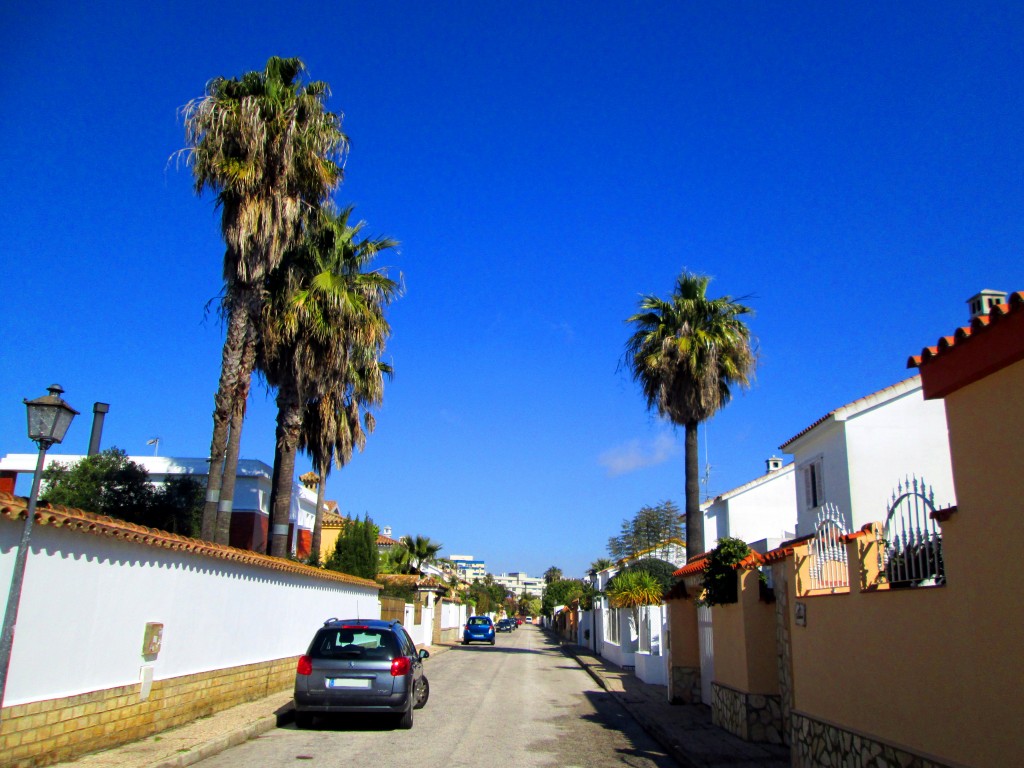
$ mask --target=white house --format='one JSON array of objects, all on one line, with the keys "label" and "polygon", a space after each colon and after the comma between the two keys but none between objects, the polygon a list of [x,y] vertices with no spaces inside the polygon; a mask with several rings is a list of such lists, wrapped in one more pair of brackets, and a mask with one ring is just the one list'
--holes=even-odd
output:
[{"label": "white house", "polygon": [[767,472],[755,479],[718,496],[703,505],[705,550],[709,551],[715,547],[719,538],[730,537],[740,539],[749,544],[756,551],[764,553],[795,536],[797,508],[794,475],[794,464],[783,466],[782,459],[774,457],[767,460]]},{"label": "white house", "polygon": [[507,573],[509,574],[493,575],[494,582],[504,587],[509,591],[518,596],[522,595],[524,592],[529,595],[538,598],[542,596],[545,583],[543,578],[539,577],[529,577],[526,573],[520,572]]},{"label": "white house", "polygon": [[[256,551],[266,551],[270,517],[272,467],[258,460],[240,460],[238,466],[230,535],[230,546]],[[317,498],[316,491],[296,482],[293,487],[289,528],[289,551],[300,558],[308,556]],[[153,485],[161,485],[170,477],[187,475],[206,485],[209,460],[200,458],[179,458],[156,456],[129,456],[129,460],[145,468]],[[17,474],[34,472],[38,454],[8,454],[0,460],[0,479],[6,479],[12,494]],[[55,462],[69,464],[84,458],[80,455],[46,455],[46,467]],[[9,490],[1,485],[0,490]]]},{"label": "white house", "polygon": [[917,478],[933,488],[936,506],[942,507],[955,504],[955,498],[945,412],[940,400],[924,400],[920,377],[914,376],[830,412],[784,443],[779,449],[794,456],[797,512],[797,536],[814,534],[819,516],[828,509],[838,515],[850,532],[872,521],[884,520],[890,500],[901,482]]}]

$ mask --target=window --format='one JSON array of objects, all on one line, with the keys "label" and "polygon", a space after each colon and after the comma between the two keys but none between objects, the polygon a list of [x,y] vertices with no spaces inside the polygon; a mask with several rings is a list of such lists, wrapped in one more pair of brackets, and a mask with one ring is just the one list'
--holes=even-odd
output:
[{"label": "window", "polygon": [[823,464],[821,456],[804,465],[801,469],[804,487],[806,505],[808,509],[816,508],[822,505],[826,500],[823,472]]}]

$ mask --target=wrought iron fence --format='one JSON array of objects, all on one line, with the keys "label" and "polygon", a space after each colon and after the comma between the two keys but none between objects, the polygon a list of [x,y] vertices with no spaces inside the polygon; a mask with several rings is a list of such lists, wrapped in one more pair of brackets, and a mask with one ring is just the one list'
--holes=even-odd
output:
[{"label": "wrought iron fence", "polygon": [[941,527],[935,515],[934,490],[921,479],[915,477],[899,483],[888,507],[886,519],[879,548],[879,578],[889,583],[891,587],[924,586],[937,586],[945,583]]},{"label": "wrought iron fence", "polygon": [[837,589],[849,587],[849,573],[846,543],[843,538],[848,532],[844,517],[834,503],[827,503],[822,506],[817,518],[814,537],[810,543],[810,589]]}]

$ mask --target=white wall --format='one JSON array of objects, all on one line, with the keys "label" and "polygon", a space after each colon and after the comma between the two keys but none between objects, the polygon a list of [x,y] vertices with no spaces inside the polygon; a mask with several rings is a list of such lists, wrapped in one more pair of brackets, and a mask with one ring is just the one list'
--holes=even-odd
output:
[{"label": "white wall", "polygon": [[763,476],[718,497],[704,510],[705,522],[705,548],[708,552],[715,547],[719,538],[727,536],[737,538],[749,543],[763,539],[785,539],[796,530],[797,514],[796,486],[794,479],[794,465],[790,464],[772,473]]},{"label": "white wall", "polygon": [[899,482],[913,476],[925,479],[935,490],[937,504],[942,507],[955,503],[945,410],[941,400],[925,401],[918,381],[908,380],[837,410],[838,420],[829,419],[794,441],[790,448],[796,467],[795,483],[798,511],[798,535],[813,534],[818,510],[807,506],[800,468],[819,457],[823,460],[825,500],[838,506],[852,531],[870,522],[884,520],[887,505]]},{"label": "white wall", "polygon": [[[321,622],[330,617],[380,618],[378,589],[262,567],[38,524],[33,529],[4,705],[11,705],[71,695],[139,682],[141,666],[153,666],[154,680],[303,654]],[[0,595],[8,593],[22,523],[0,518]],[[141,656],[146,622],[163,623],[163,647],[152,661]]]},{"label": "white wall", "polygon": [[922,390],[918,389],[878,409],[862,413],[847,423],[847,453],[850,465],[850,490],[854,530],[870,522],[884,520],[888,505],[899,482],[912,477],[923,478],[935,491],[937,505],[946,506],[955,503],[952,468],[944,404],[942,400],[924,401]]},{"label": "white wall", "polygon": [[664,640],[667,636],[668,624],[667,608],[664,604],[657,606],[647,606],[640,609],[645,616],[645,620],[650,622],[651,632],[651,648],[650,652],[637,651],[634,656],[635,670],[636,677],[649,684],[668,686],[668,655],[664,645]]}]

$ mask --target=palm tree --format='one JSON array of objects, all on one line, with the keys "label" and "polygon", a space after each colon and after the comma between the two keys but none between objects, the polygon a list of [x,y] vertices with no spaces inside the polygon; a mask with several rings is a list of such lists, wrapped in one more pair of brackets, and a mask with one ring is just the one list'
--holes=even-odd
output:
[{"label": "palm tree", "polygon": [[428,537],[417,535],[414,537],[403,537],[402,543],[410,553],[410,557],[411,563],[417,572],[422,573],[422,566],[433,561],[439,552],[443,549],[443,545],[433,541]]},{"label": "palm tree", "polygon": [[[270,386],[277,388],[278,419],[273,480],[271,555],[286,555],[288,522],[296,454],[300,444],[304,419],[326,418],[324,433],[317,442],[332,441],[336,458],[350,459],[353,445],[360,448],[366,439],[359,425],[360,406],[379,404],[382,394],[382,368],[388,367],[378,360],[391,330],[383,311],[398,292],[398,284],[381,271],[368,271],[369,262],[379,253],[398,244],[388,238],[356,239],[363,225],[349,226],[350,207],[336,214],[325,209],[307,224],[305,239],[290,254],[287,262],[267,280],[269,297],[261,317],[258,367]],[[372,428],[372,415],[367,423]]]},{"label": "palm tree", "polygon": [[638,312],[626,320],[635,328],[626,345],[625,360],[634,380],[640,384],[649,409],[656,408],[659,414],[685,429],[686,525],[686,554],[690,557],[704,552],[703,521],[699,506],[698,425],[712,416],[730,400],[732,386],[748,387],[756,366],[756,356],[750,331],[743,318],[753,310],[727,297],[707,298],[706,291],[711,278],[684,270],[677,279],[673,294],[666,300],[649,294],[641,298]]},{"label": "palm tree", "polygon": [[215,538],[218,506],[230,513],[231,499],[221,497],[225,453],[232,422],[239,428],[244,407],[237,399],[246,395],[253,365],[245,347],[255,341],[252,327],[261,307],[261,283],[279,264],[286,250],[298,239],[301,217],[322,205],[342,180],[342,161],[348,142],[341,128],[341,115],[326,111],[327,85],[321,82],[300,83],[305,67],[300,59],[271,57],[262,71],[251,71],[237,79],[215,78],[208,83],[205,95],[186,104],[182,110],[186,133],[186,161],[192,168],[197,195],[208,189],[216,193],[226,248],[223,269],[227,300],[228,322],[215,408],[207,495],[203,523],[203,538]]},{"label": "palm tree", "polygon": [[600,557],[591,563],[588,573],[592,576],[596,576],[596,574],[613,566],[614,562],[610,558]]},{"label": "palm tree", "polygon": [[561,580],[563,576],[562,570],[554,566],[550,566],[545,572],[543,576],[546,584],[550,584]]}]

